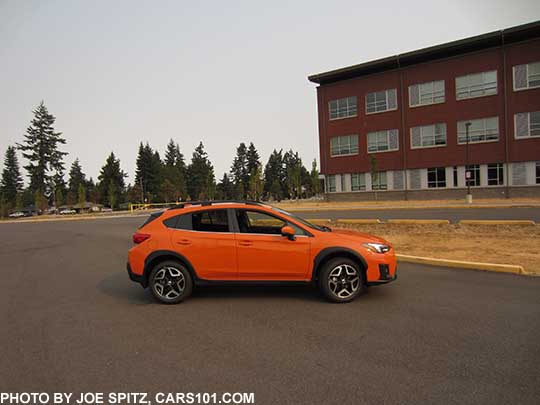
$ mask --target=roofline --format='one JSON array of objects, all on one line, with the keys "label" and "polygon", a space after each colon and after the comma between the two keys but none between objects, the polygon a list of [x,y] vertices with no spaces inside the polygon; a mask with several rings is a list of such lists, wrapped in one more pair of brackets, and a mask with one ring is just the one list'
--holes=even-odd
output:
[{"label": "roofline", "polygon": [[454,41],[371,61],[308,76],[309,81],[319,84],[327,84],[375,73],[413,65],[424,62],[432,61],[476,51],[518,42],[534,38],[540,38],[540,20],[533,22]]}]

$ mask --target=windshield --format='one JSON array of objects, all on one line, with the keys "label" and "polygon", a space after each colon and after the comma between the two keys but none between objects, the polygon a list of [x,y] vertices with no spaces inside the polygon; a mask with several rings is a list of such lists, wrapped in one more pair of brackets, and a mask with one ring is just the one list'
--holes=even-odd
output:
[{"label": "windshield", "polygon": [[324,226],[320,226],[313,224],[302,218],[296,215],[281,209],[280,208],[272,207],[272,209],[280,213],[290,217],[309,228],[314,229],[320,231],[327,232],[331,231],[329,227]]}]

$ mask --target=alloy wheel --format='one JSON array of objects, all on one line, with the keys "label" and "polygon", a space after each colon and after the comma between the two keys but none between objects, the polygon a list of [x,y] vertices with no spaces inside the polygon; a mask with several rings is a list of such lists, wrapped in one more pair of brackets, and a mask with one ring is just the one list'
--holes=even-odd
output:
[{"label": "alloy wheel", "polygon": [[342,264],[333,268],[328,277],[328,285],[330,290],[336,297],[345,299],[350,297],[356,293],[360,285],[360,277],[357,269],[347,264]]},{"label": "alloy wheel", "polygon": [[153,288],[157,295],[163,298],[172,300],[178,298],[184,291],[186,284],[186,279],[180,270],[169,265],[158,270],[154,278]]}]

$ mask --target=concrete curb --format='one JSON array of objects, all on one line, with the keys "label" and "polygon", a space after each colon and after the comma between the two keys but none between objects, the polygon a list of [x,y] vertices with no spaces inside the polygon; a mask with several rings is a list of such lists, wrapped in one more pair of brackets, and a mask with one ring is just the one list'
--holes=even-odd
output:
[{"label": "concrete curb", "polygon": [[530,225],[535,225],[535,222],[531,220],[460,220],[457,224],[464,225]]},{"label": "concrete curb", "polygon": [[442,259],[396,254],[398,261],[421,264],[426,264],[430,265],[457,268],[488,271],[493,272],[507,273],[523,275],[531,275],[530,273],[526,272],[522,266],[514,265],[473,262]]},{"label": "concrete curb", "polygon": [[390,219],[386,221],[386,222],[390,224],[439,224],[446,225],[450,224],[450,220],[425,219]]},{"label": "concrete curb", "polygon": [[379,224],[382,222],[378,219],[337,219],[336,222],[338,224]]}]

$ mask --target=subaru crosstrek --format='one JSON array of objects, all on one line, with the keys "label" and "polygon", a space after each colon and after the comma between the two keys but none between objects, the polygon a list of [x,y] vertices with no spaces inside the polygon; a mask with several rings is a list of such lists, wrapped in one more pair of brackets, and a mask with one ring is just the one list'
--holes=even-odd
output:
[{"label": "subaru crosstrek", "polygon": [[127,269],[130,278],[145,287],[149,287],[157,300],[169,304],[178,303],[189,297],[195,285],[211,282],[314,282],[327,299],[336,302],[350,302],[370,285],[387,283],[396,279],[396,260],[393,246],[383,239],[349,230],[317,226],[297,216],[277,208],[258,202],[205,201],[183,203],[163,211],[151,214],[147,220],[133,235],[134,246],[129,250]]}]

